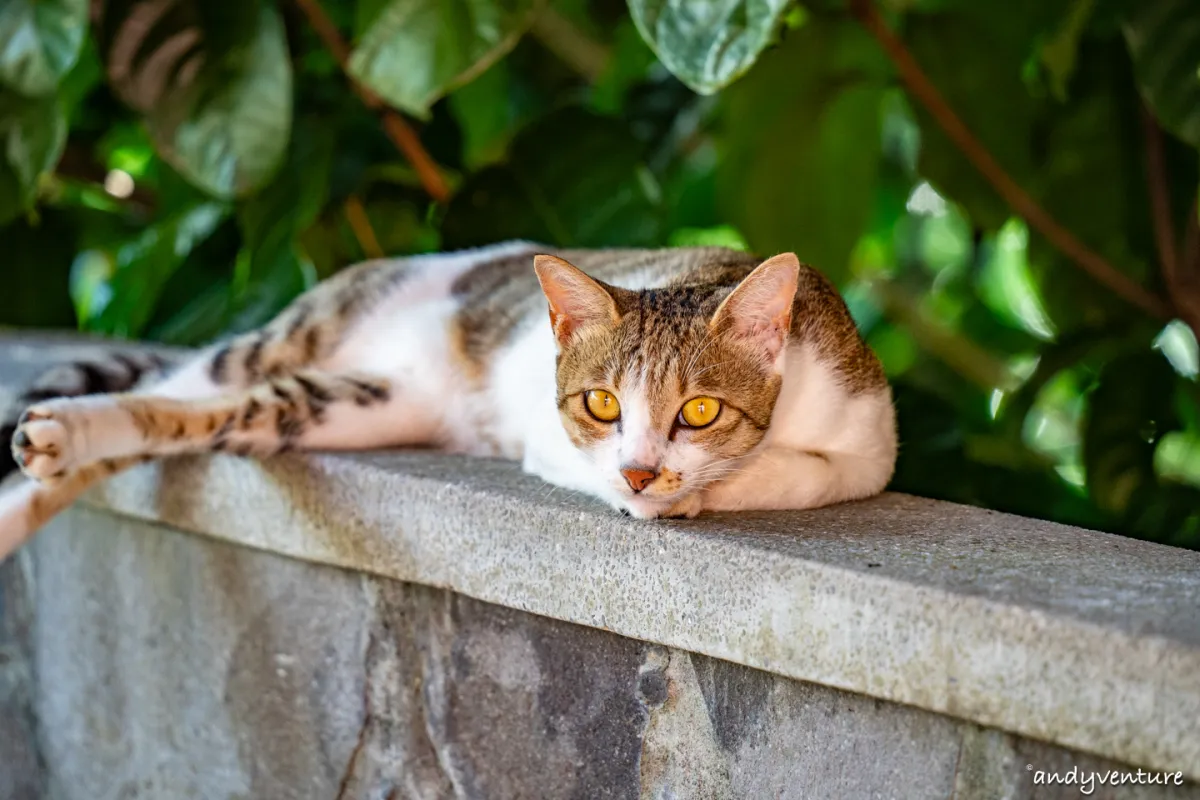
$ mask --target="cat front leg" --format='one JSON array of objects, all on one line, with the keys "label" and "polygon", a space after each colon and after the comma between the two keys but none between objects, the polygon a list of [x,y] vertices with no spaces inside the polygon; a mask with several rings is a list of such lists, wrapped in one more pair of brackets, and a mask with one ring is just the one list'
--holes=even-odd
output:
[{"label": "cat front leg", "polygon": [[892,463],[890,459],[834,452],[808,451],[769,447],[753,457],[732,476],[714,484],[705,491],[703,509],[714,511],[810,509],[875,495],[884,489],[892,474]]}]

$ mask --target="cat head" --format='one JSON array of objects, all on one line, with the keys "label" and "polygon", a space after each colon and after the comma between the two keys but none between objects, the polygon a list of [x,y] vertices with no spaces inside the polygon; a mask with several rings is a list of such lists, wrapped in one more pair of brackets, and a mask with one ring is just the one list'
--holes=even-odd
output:
[{"label": "cat head", "polygon": [[551,324],[557,344],[557,400],[562,422],[572,443],[592,460],[610,495],[637,517],[654,518],[728,473],[764,437],[781,387],[783,360],[799,273],[797,256],[786,253],[763,262],[734,287],[681,286],[639,291],[625,290],[597,281],[561,258],[537,255],[534,266],[549,304]]}]

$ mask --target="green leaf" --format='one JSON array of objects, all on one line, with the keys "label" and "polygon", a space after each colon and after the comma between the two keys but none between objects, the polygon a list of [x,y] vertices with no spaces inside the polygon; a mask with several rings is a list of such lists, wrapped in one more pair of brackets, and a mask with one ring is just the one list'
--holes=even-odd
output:
[{"label": "green leaf", "polygon": [[1193,0],[1141,0],[1131,12],[1124,26],[1125,38],[1133,59],[1141,92],[1163,126],[1193,146],[1200,147],[1200,15]]},{"label": "green leaf", "polygon": [[666,67],[690,88],[702,94],[711,94],[735,81],[750,68],[773,39],[783,13],[790,4],[787,0],[719,0],[701,3],[675,2],[668,0],[629,0],[629,8],[640,33]]},{"label": "green leaf", "polygon": [[564,109],[540,120],[514,139],[508,164],[489,168],[473,175],[454,196],[443,223],[445,249],[472,246],[513,238],[526,238],[563,246],[651,245],[662,242],[661,212],[656,183],[642,163],[642,149],[622,121],[593,115],[578,109]]},{"label": "green leaf", "polygon": [[66,119],[54,97],[29,99],[6,90],[0,90],[0,195],[0,224],[20,215],[30,207],[36,198],[39,179],[41,175],[53,169],[61,154],[67,135]]},{"label": "green leaf", "polygon": [[254,261],[264,265],[274,261],[290,251],[300,234],[316,220],[328,197],[330,168],[334,145],[332,131],[313,118],[298,125],[284,165],[270,184],[239,207],[238,220],[246,247],[250,249]]},{"label": "green leaf", "polygon": [[51,94],[76,61],[88,30],[88,0],[6,0],[0,7],[0,82],[27,96],[39,96]]},{"label": "green leaf", "polygon": [[511,80],[506,61],[501,61],[488,69],[477,79],[450,95],[448,103],[463,133],[463,163],[471,169],[476,169],[499,160],[503,155],[513,131],[516,115],[510,99]]},{"label": "green leaf", "polygon": [[591,106],[600,113],[620,114],[629,90],[647,78],[656,62],[655,54],[647,45],[632,22],[627,18],[621,20],[613,34],[612,54],[605,69],[592,86]]},{"label": "green leaf", "polygon": [[275,6],[254,0],[240,0],[236,3],[209,3],[202,0],[181,0],[164,13],[162,4],[124,0],[109,0],[103,17],[102,50],[110,82],[122,100],[143,114],[158,153],[194,185],[223,200],[248,193],[267,183],[278,167],[287,148],[292,114],[292,73],[283,26]]},{"label": "green leaf", "polygon": [[33,220],[26,218],[16,219],[0,228],[0,239],[5,249],[2,271],[4,281],[3,300],[0,304],[0,326],[39,326],[69,328],[74,326],[75,318],[67,290],[72,258],[76,247],[77,225],[73,214],[63,209],[48,207]]},{"label": "green leaf", "polygon": [[512,48],[532,21],[541,0],[391,0],[374,18],[349,59],[349,72],[392,104],[420,118],[428,118],[429,107],[443,95],[471,81]]},{"label": "green leaf", "polygon": [[[1078,71],[1067,102],[1044,108],[1037,123],[1038,170],[1026,185],[1053,218],[1136,283],[1153,283],[1157,270],[1144,162],[1144,132],[1139,122],[1140,110],[1121,43],[1116,37],[1104,43],[1093,43],[1080,49]],[[1030,265],[1045,307],[1058,330],[1108,325],[1135,314],[1136,310],[1108,288],[1101,285],[1061,254],[1034,229],[1029,236]],[[1172,159],[1168,176],[1195,187],[1195,167]],[[1186,204],[1177,202],[1176,209],[1182,213]]]},{"label": "green leaf", "polygon": [[314,118],[297,126],[285,165],[272,182],[238,209],[238,221],[244,242],[234,288],[233,304],[237,312],[233,319],[233,326],[242,330],[263,324],[310,284],[315,272],[299,243],[299,237],[316,220],[328,197],[330,168],[334,142],[332,131]]},{"label": "green leaf", "polygon": [[1073,0],[1072,5],[1059,31],[1040,47],[1040,59],[1047,72],[1052,90],[1056,98],[1061,101],[1065,100],[1068,94],[1067,88],[1076,68],[1077,54],[1081,37],[1093,12],[1097,0]]},{"label": "green leaf", "polygon": [[[77,258],[72,272],[82,277],[76,281],[77,298],[88,296],[88,304],[80,308],[81,324],[85,329],[123,337],[137,337],[151,318],[163,287],[195,247],[212,233],[227,213],[227,208],[220,203],[208,202],[194,206],[179,214],[145,229],[134,238],[110,249],[84,251]],[[90,280],[94,285],[83,287],[84,280]]]},{"label": "green leaf", "polygon": [[[1010,11],[996,4],[972,3],[948,13],[910,18],[906,37],[911,52],[924,71],[974,135],[1018,184],[1026,185],[1035,172],[1031,143],[1036,105],[1022,81],[1022,66],[1034,47],[1025,21],[1017,10]],[[922,134],[918,170],[939,192],[965,207],[974,222],[987,230],[996,230],[1010,217],[1010,209],[919,103],[912,103]]]},{"label": "green leaf", "polygon": [[718,141],[717,196],[728,219],[744,234],[752,247],[765,254],[791,250],[839,282],[847,273],[850,253],[870,221],[882,142],[882,105],[889,68],[871,39],[850,21],[813,19],[782,47],[766,56],[746,79],[723,94],[722,135]]},{"label": "green leaf", "polygon": [[1097,506],[1121,516],[1136,510],[1135,499],[1157,485],[1153,454],[1160,439],[1180,424],[1174,406],[1174,389],[1178,378],[1164,358],[1158,353],[1147,351],[1122,356],[1106,364],[1090,397],[1083,431],[1083,455],[1089,493]]}]

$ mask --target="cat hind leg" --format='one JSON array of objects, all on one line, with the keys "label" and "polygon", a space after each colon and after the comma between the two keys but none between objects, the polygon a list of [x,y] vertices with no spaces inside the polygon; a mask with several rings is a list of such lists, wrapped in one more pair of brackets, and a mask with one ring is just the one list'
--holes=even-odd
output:
[{"label": "cat hind leg", "polygon": [[[121,394],[55,399],[29,407],[12,438],[13,457],[25,473],[36,480],[53,480],[101,460],[200,452],[229,451],[244,455],[268,455],[285,449],[314,446],[313,442],[324,442],[324,447],[338,447],[337,430],[316,435],[337,407],[365,410],[387,403],[392,393],[387,381],[371,376],[305,370],[273,378],[244,390],[202,399],[183,399],[153,394]],[[345,448],[363,446],[355,441]]]}]

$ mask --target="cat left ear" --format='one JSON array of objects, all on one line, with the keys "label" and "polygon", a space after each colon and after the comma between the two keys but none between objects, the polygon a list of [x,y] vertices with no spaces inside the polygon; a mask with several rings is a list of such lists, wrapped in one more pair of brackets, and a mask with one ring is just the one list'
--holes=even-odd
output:
[{"label": "cat left ear", "polygon": [[535,271],[548,302],[552,327],[560,346],[566,344],[577,330],[592,324],[605,324],[614,325],[620,321],[620,315],[614,297],[606,287],[563,259],[549,255],[535,255]]},{"label": "cat left ear", "polygon": [[719,306],[710,323],[710,328],[758,343],[772,362],[777,358],[784,345],[791,324],[793,303],[797,289],[800,263],[795,253],[784,253],[766,260],[752,271]]}]

